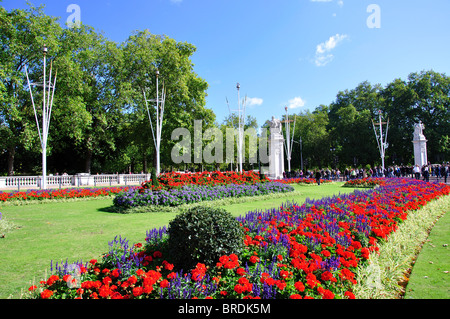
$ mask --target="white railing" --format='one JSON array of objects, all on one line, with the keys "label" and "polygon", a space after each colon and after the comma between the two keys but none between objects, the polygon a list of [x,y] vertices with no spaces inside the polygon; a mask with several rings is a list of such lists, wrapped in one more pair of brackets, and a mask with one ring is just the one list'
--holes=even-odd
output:
[{"label": "white railing", "polygon": [[[97,186],[138,185],[145,181],[150,180],[151,176],[150,174],[105,174],[93,175],[82,173],[75,175],[53,175],[47,176],[47,184],[49,188],[54,188],[88,186]],[[0,176],[0,189],[12,189],[16,190],[27,189],[41,189],[41,184],[42,176]]]}]

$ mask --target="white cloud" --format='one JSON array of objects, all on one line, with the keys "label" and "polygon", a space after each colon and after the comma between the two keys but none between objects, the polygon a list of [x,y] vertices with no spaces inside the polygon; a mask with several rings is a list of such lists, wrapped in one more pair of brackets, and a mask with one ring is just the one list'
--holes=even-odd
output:
[{"label": "white cloud", "polygon": [[333,36],[332,36],[325,42],[319,44],[316,48],[315,64],[318,66],[324,66],[333,60],[334,56],[330,53],[333,49],[337,48],[335,47],[349,36],[346,35],[337,34]]},{"label": "white cloud", "polygon": [[247,105],[249,106],[262,105],[263,101],[263,99],[261,98],[247,98]]},{"label": "white cloud", "polygon": [[307,103],[300,97],[296,97],[290,100],[289,101],[288,108],[293,109],[302,107]]},{"label": "white cloud", "polygon": [[[318,2],[325,3],[332,2],[335,0],[309,0],[312,2]],[[342,0],[338,0],[337,3],[339,7],[343,7],[344,3],[344,1]]]}]

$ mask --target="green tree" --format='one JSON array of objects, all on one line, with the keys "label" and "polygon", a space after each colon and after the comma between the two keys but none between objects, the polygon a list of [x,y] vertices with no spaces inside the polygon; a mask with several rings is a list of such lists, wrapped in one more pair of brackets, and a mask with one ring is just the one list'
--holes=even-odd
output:
[{"label": "green tree", "polygon": [[121,53],[116,44],[108,40],[88,26],[82,25],[77,28],[65,29],[60,39],[61,53],[55,61],[61,75],[58,82],[58,92],[55,103],[58,103],[60,107],[55,109],[55,117],[61,137],[69,139],[69,146],[62,140],[57,141],[62,151],[67,151],[68,146],[74,148],[84,161],[82,169],[90,174],[94,156],[100,159],[105,157],[111,152],[115,152],[115,141],[121,117],[122,106],[124,102],[118,93],[116,76],[121,65]]},{"label": "green tree", "polygon": [[[193,139],[194,120],[202,120],[202,130],[214,126],[215,114],[209,109],[205,108],[207,83],[196,74],[193,69],[194,66],[190,58],[194,53],[196,49],[192,44],[179,42],[166,36],[154,35],[147,30],[135,32],[121,46],[124,58],[124,63],[121,75],[122,84],[120,90],[127,98],[127,105],[129,112],[142,114],[141,120],[136,122],[135,132],[151,132],[143,93],[145,90],[147,99],[156,99],[156,71],[159,71],[160,90],[164,85],[166,95],[162,134],[162,142],[160,154],[162,168],[169,169],[173,166],[170,155],[172,147],[177,143],[171,140],[171,132],[177,128],[188,128]],[[142,148],[147,155],[147,150],[151,150],[153,164],[155,165],[156,154],[153,140],[141,140]],[[150,107],[151,118],[155,122],[156,114],[155,107]]]},{"label": "green tree", "polygon": [[[302,140],[302,151],[304,163],[304,169],[313,168],[321,168],[325,166],[330,165],[331,161],[329,134],[327,130],[327,126],[329,122],[327,107],[321,106],[316,108],[313,112],[308,111],[297,114],[296,119],[296,129],[294,133],[294,141],[300,142],[300,136]],[[294,143],[292,155],[291,168],[300,168],[301,164],[300,155],[300,149],[299,144]]]},{"label": "green tree", "polygon": [[[42,48],[48,46],[50,58],[58,51],[58,37],[63,30],[53,17],[46,16],[43,12],[43,7],[36,8],[30,5],[30,9],[15,9],[9,12],[4,8],[0,6],[0,43],[2,47],[0,54],[0,124],[1,146],[7,153],[7,174],[11,176],[14,172],[15,157],[18,148],[22,146],[26,150],[40,152],[40,147],[33,109],[25,78],[24,67],[27,66],[31,80],[35,82],[42,81],[42,61],[43,57]],[[35,90],[35,96],[37,107],[40,100],[39,92]]]},{"label": "green tree", "polygon": [[381,86],[377,85],[373,86],[366,81],[358,85],[355,89],[342,91],[338,92],[336,100],[330,104],[329,111],[329,120],[328,130],[330,134],[330,146],[338,157],[341,164],[348,165],[364,165],[369,164],[373,165],[381,161],[373,128],[372,120],[377,118],[377,112],[384,109],[384,102],[380,94]]}]

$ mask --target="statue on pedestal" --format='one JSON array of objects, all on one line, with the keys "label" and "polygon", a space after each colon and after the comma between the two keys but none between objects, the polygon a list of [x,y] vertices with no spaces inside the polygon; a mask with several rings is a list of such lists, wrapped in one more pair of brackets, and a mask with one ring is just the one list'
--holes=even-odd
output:
[{"label": "statue on pedestal", "polygon": [[414,136],[413,140],[414,150],[415,165],[419,167],[421,169],[425,164],[426,166],[428,162],[427,157],[427,144],[426,146],[427,141],[423,133],[423,131],[425,128],[424,124],[420,121],[414,125]]},{"label": "statue on pedestal", "polygon": [[284,155],[283,148],[284,144],[284,139],[282,135],[282,128],[281,121],[272,117],[272,121],[269,121],[270,130],[269,147],[269,178],[276,179],[283,178],[284,166]]},{"label": "statue on pedestal", "polygon": [[424,140],[426,139],[424,135],[423,136],[423,131],[425,128],[424,124],[421,122],[420,122],[414,125],[414,140]]},{"label": "statue on pedestal", "polygon": [[272,115],[272,121],[269,122],[270,128],[271,128],[271,132],[278,133],[282,134],[281,133],[281,128],[282,130],[281,121],[277,119],[275,119]]}]

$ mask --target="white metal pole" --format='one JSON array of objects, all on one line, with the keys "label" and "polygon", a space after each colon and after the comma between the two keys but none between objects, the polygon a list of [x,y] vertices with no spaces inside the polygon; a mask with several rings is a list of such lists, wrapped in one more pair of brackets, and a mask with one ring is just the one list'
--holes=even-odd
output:
[{"label": "white metal pole", "polygon": [[381,114],[381,110],[379,114],[380,131],[380,135],[381,151],[382,166],[383,174],[384,176],[385,170],[385,164],[384,160],[385,154],[384,155],[385,145],[383,139],[382,121]]},{"label": "white metal pole", "polygon": [[157,176],[160,175],[160,137],[161,139],[160,133],[159,114],[159,71],[157,71],[156,74],[156,84],[157,96],[156,101],[157,99],[156,114],[156,118],[157,142],[156,150],[157,154],[157,163],[156,172]]},{"label": "white metal pole", "polygon": [[238,108],[239,128],[239,143],[238,148],[239,146],[239,166],[241,174],[243,172],[242,159],[242,149],[243,129],[243,125],[242,121],[243,121],[241,112],[240,97],[239,88],[240,90],[240,85],[238,82],[237,86],[238,94]]},{"label": "white metal pole", "polygon": [[47,133],[47,123],[46,96],[46,84],[45,86],[46,78],[46,49],[44,46],[44,69],[43,74],[44,72],[43,85],[43,107],[42,112],[43,124],[43,130],[42,135],[43,133],[42,150],[42,184],[41,182],[42,189],[46,189],[47,187],[47,182],[46,171],[47,167],[46,162],[46,154],[47,136],[46,131]]},{"label": "white metal pole", "polygon": [[287,107],[285,108],[286,112],[286,144],[287,152],[288,168],[288,172],[292,171],[291,170],[291,158],[290,139],[290,125],[288,113],[288,109]]}]

